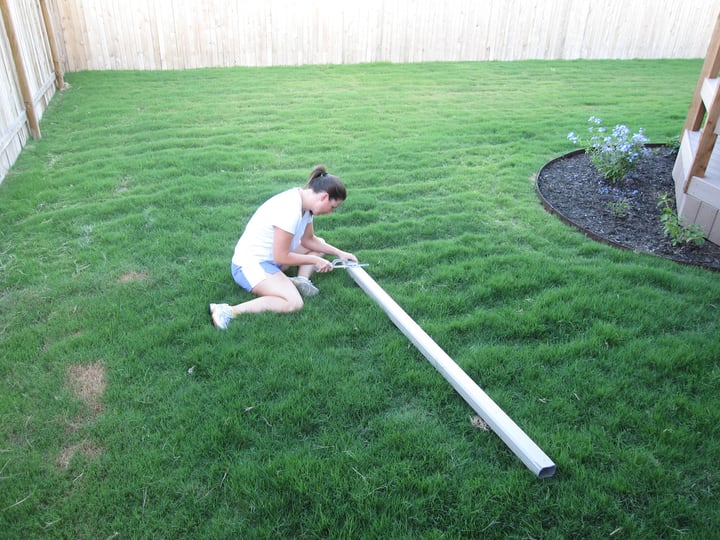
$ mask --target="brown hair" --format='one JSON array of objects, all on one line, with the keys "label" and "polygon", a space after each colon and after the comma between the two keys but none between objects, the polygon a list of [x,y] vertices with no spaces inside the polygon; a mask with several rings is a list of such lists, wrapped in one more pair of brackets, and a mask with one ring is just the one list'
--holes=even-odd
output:
[{"label": "brown hair", "polygon": [[305,187],[311,189],[316,193],[327,192],[331,200],[335,200],[344,201],[347,196],[346,189],[341,180],[337,177],[328,173],[324,165],[317,165],[311,172],[307,183]]}]

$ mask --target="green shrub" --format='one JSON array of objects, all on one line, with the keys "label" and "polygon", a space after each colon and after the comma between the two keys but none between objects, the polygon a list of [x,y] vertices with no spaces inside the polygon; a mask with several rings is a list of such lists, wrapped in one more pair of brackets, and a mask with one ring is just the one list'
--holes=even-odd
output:
[{"label": "green shrub", "polygon": [[673,246],[687,246],[692,245],[701,246],[704,242],[704,233],[701,227],[696,224],[687,224],[685,219],[677,215],[669,201],[668,193],[659,196],[658,207],[662,207],[662,214],[660,219],[663,226],[663,232],[666,237],[669,237]]}]

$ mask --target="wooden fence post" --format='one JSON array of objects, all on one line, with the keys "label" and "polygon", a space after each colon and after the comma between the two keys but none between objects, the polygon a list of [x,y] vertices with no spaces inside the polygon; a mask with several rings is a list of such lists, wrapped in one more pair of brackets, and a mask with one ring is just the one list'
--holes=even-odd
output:
[{"label": "wooden fence post", "polygon": [[65,87],[64,77],[56,40],[51,18],[47,4],[47,0],[40,0],[40,4],[46,33],[48,38],[55,75],[55,85],[58,90],[63,90]]},{"label": "wooden fence post", "polygon": [[27,77],[18,41],[9,7],[7,0],[0,0],[0,12],[1,12],[13,57],[15,68],[17,73],[20,90],[25,106],[25,110],[29,128],[34,139],[40,139],[41,137],[38,118],[35,112],[32,96]]}]

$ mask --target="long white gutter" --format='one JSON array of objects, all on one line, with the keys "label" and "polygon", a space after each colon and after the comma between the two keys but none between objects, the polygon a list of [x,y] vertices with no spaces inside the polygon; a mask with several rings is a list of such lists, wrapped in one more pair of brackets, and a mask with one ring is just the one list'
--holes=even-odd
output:
[{"label": "long white gutter", "polygon": [[355,265],[348,265],[346,269],[357,284],[380,305],[393,322],[412,342],[431,363],[504,442],[538,478],[548,478],[555,474],[556,466],[550,459],[512,420],[437,344],[367,273],[363,268]]}]

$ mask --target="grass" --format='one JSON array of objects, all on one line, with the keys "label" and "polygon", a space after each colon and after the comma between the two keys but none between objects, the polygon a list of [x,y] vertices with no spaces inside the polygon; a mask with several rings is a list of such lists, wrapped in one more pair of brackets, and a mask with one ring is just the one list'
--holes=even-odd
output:
[{"label": "grass", "polygon": [[[702,62],[651,60],[372,65],[150,72],[85,72],[66,75],[73,88],[56,95],[42,121],[43,139],[29,144],[0,188],[0,531],[9,538],[611,538],[710,538],[718,531],[720,282],[716,273],[594,243],[543,210],[534,191],[532,176],[550,159],[574,149],[565,137],[592,116],[646,130],[653,143],[672,141],[681,129]],[[343,271],[316,278],[322,292],[297,314],[248,316],[221,333],[210,325],[207,303],[248,299],[228,275],[230,254],[244,223],[260,202],[282,189],[303,183],[312,166],[322,162],[348,184],[349,198],[338,214],[317,218],[319,234],[370,263],[368,272],[542,448],[558,466],[556,477],[538,481],[494,434],[472,426],[473,411]]]}]

